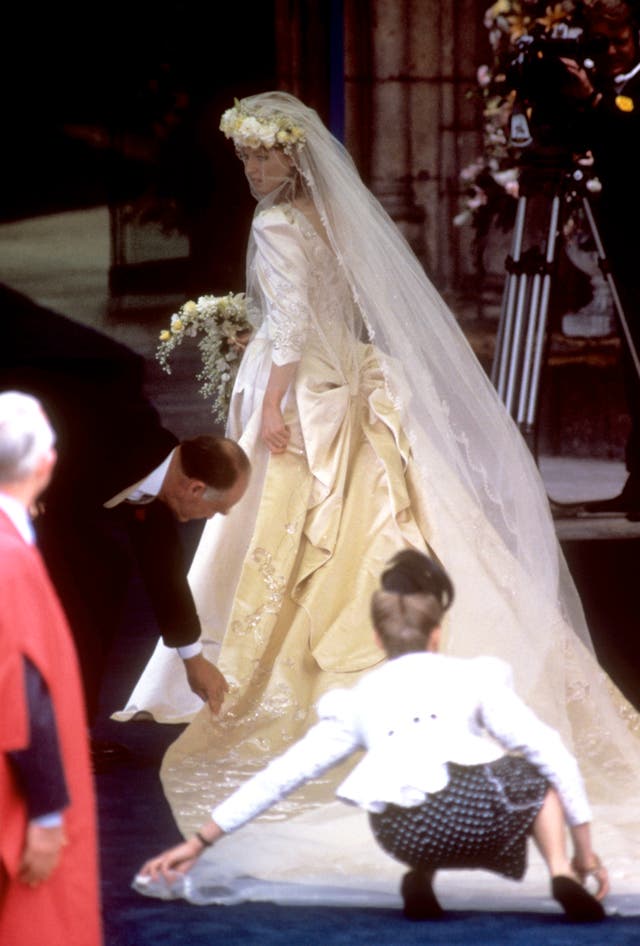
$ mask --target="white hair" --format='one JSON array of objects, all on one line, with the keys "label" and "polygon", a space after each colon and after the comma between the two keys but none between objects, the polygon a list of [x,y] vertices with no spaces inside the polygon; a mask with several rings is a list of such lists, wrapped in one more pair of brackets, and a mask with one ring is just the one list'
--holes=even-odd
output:
[{"label": "white hair", "polygon": [[54,446],[55,434],[38,400],[33,396],[16,391],[0,392],[0,483],[19,482],[33,473],[42,457]]}]

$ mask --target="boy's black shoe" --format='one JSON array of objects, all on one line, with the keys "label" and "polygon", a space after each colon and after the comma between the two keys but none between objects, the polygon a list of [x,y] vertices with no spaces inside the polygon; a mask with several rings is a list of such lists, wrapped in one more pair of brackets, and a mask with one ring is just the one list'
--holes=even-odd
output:
[{"label": "boy's black shoe", "polygon": [[433,873],[415,869],[406,873],[402,880],[401,891],[404,903],[404,916],[411,920],[420,920],[435,919],[443,916],[443,911],[434,893],[432,886]]}]

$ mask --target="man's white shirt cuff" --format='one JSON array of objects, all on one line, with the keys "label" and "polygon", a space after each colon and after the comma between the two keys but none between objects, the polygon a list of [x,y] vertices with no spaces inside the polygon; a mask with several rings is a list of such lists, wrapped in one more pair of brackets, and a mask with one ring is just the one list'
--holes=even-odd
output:
[{"label": "man's white shirt cuff", "polygon": [[200,641],[194,643],[176,648],[178,654],[181,659],[185,660],[196,656],[202,652],[202,645]]},{"label": "man's white shirt cuff", "polygon": [[43,828],[52,828],[61,826],[63,822],[63,815],[61,811],[58,811],[34,817],[35,818],[30,819],[30,823]]}]

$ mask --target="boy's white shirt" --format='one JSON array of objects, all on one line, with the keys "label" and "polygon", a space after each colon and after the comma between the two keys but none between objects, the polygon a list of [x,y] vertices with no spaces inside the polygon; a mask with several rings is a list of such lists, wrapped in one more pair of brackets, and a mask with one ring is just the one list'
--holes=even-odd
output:
[{"label": "boy's white shirt", "polygon": [[558,792],[570,825],[591,821],[591,812],[577,763],[556,732],[540,720],[514,693],[509,665],[494,657],[463,659],[425,652],[399,657],[372,671],[350,690],[329,691],[318,703],[319,722],[299,741],[212,811],[212,817],[224,832],[231,832],[256,816],[304,782],[316,776],[359,749],[367,750],[362,760],[336,791],[339,798],[370,811],[382,811],[388,802],[410,808],[421,803],[427,795],[444,788],[448,781],[447,762],[475,765],[491,762],[508,752],[520,753],[539,769]]}]

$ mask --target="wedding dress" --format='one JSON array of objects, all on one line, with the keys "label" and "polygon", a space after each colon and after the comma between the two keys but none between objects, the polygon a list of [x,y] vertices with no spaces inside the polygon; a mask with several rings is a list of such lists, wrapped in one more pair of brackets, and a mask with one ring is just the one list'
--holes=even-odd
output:
[{"label": "wedding dress", "polygon": [[[640,913],[640,745],[638,716],[596,663],[578,600],[553,533],[546,496],[528,452],[449,313],[402,240],[315,115],[288,95],[269,94],[248,100],[247,108],[283,111],[305,129],[307,141],[294,160],[314,207],[280,189],[257,205],[248,252],[247,291],[255,332],[242,359],[231,403],[227,434],[239,440],[253,463],[249,493],[228,515],[207,522],[189,577],[202,624],[204,652],[217,661],[231,688],[218,719],[188,689],[180,659],[160,642],[120,719],[145,711],[161,721],[191,721],[165,756],[160,776],[178,824],[187,835],[208,819],[209,811],[247,777],[289,746],[315,721],[314,704],[327,689],[349,685],[382,659],[369,622],[369,601],[385,563],[399,548],[411,546],[438,556],[453,579],[457,595],[445,628],[444,649],[458,655],[493,654],[511,663],[519,695],[559,731],[580,762],[594,810],[594,846],[611,871],[614,909]],[[396,904],[402,867],[376,848],[364,813],[334,801],[333,792],[348,766],[346,762],[204,854],[190,873],[170,887],[138,878],[136,885],[142,893],[208,903],[267,898],[284,902]],[[533,858],[530,872],[520,887],[497,877],[446,873],[438,881],[439,896],[445,905],[551,909],[542,862]],[[271,363],[299,362],[283,411],[292,436],[285,454],[271,455],[260,439],[261,408]]]}]

